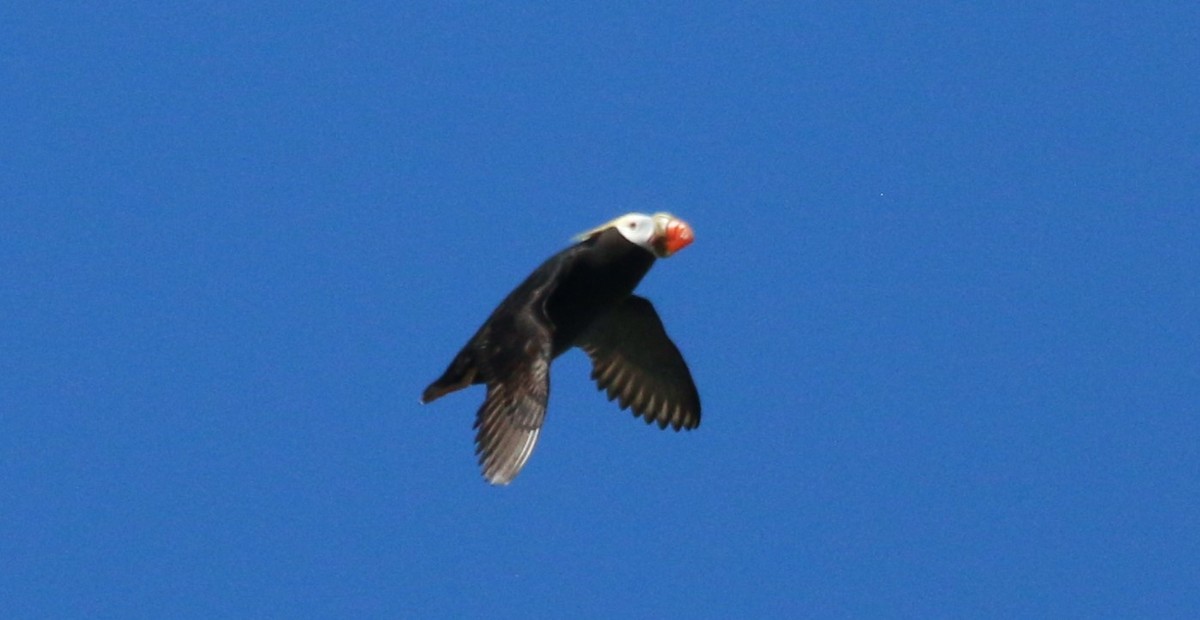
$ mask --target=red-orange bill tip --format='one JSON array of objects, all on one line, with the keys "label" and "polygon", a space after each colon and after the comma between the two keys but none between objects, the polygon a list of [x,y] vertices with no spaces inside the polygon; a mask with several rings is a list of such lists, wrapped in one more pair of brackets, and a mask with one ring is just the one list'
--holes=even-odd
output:
[{"label": "red-orange bill tip", "polygon": [[673,254],[691,244],[694,239],[694,232],[686,222],[676,219],[668,223],[666,230],[666,247],[668,255]]}]

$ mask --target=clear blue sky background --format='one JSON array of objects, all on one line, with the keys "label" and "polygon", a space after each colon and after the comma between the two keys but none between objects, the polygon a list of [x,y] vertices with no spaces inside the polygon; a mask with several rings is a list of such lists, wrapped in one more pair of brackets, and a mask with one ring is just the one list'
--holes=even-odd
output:
[{"label": "clear blue sky background", "polygon": [[[1200,601],[1200,3],[1056,3],[1051,6],[954,3],[610,3],[553,8],[491,3],[125,3],[27,3],[0,10],[0,617],[767,617],[1197,617]],[[645,427],[595,392],[578,351],[556,363],[548,423],[530,465],[510,488],[490,488],[477,474],[470,428],[483,391],[479,387],[422,408],[416,398],[508,290],[575,233],[632,210],[671,210],[693,223],[698,240],[642,282],[691,365],[706,407],[700,430],[678,434]]]}]

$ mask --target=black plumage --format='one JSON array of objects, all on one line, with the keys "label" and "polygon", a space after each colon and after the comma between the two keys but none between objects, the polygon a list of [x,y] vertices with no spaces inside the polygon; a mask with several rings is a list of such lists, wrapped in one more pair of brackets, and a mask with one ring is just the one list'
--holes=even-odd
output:
[{"label": "black plumage", "polygon": [[443,375],[425,389],[421,402],[430,402],[448,393],[475,384],[485,384],[488,392],[476,418],[476,450],[485,477],[494,484],[509,484],[530,456],[544,420],[549,391],[549,371],[552,360],[573,346],[581,348],[593,362],[592,377],[613,401],[661,428],[690,429],[700,425],[700,398],[684,359],[666,333],[650,301],[631,293],[659,256],[668,256],[692,241],[691,230],[685,223],[666,214],[651,216],[630,214],[586,234],[582,240],[546,260],[504,299],[451,362]]}]

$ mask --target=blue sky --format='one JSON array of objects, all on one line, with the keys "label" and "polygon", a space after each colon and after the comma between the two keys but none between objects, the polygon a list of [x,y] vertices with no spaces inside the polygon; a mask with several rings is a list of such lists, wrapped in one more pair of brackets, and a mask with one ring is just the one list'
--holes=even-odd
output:
[{"label": "blue sky", "polygon": [[[1186,617],[1200,614],[1200,218],[1200,11],[1194,3],[995,4],[698,3],[531,5],[220,3],[18,3],[0,10],[0,317],[0,617],[25,617],[892,617]],[[697,242],[654,268],[642,285],[690,363],[706,409],[700,430],[678,434],[645,427],[596,393],[578,351],[555,363],[548,421],[533,459],[510,488],[491,488],[480,479],[470,445],[479,387],[422,407],[417,397],[509,289],[576,233],[628,211],[673,211],[695,226]]]}]

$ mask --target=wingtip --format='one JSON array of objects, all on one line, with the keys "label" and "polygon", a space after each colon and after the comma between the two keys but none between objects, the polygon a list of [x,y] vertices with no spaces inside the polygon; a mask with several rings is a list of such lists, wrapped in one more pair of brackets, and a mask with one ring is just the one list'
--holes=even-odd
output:
[{"label": "wingtip", "polygon": [[507,487],[513,480],[513,478],[502,478],[498,477],[494,478],[490,478],[485,474],[483,477],[487,483],[491,486],[496,487]]}]

